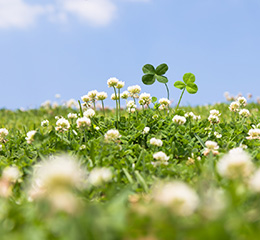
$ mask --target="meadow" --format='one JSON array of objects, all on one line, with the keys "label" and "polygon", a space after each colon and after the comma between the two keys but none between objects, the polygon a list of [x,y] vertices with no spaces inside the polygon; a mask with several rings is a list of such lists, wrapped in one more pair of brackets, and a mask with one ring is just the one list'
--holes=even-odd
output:
[{"label": "meadow", "polygon": [[[106,92],[89,91],[79,102],[70,100],[65,106],[54,106],[47,102],[37,109],[12,111],[5,109],[0,110],[0,240],[82,239],[125,240],[223,239],[259,239],[260,229],[260,126],[259,115],[260,105],[241,96],[234,98],[229,97],[227,102],[213,105],[179,107],[185,90],[194,95],[198,89],[195,83],[195,76],[189,73],[184,75],[183,82],[178,81],[173,85],[182,90],[180,100],[175,107],[167,98],[158,99],[147,93],[141,93],[141,87],[137,85],[128,87],[126,91],[119,92],[126,85],[115,78],[110,78],[107,83],[113,93],[111,97],[115,103],[115,108],[107,109],[105,105]],[[143,83],[152,84],[157,80],[166,86],[166,93],[169,97],[168,80],[164,75],[167,70],[165,64],[155,68],[145,65]]]}]

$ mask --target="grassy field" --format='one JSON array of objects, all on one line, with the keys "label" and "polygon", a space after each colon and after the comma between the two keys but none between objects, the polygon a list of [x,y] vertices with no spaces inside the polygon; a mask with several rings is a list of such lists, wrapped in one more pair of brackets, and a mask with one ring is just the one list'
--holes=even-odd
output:
[{"label": "grassy field", "polygon": [[146,95],[140,95],[138,100],[143,99],[140,109],[136,109],[137,99],[127,102],[127,109],[119,109],[119,98],[116,109],[110,110],[104,109],[96,110],[91,99],[87,99],[80,109],[59,106],[54,108],[47,106],[32,110],[22,111],[0,110],[0,232],[1,240],[19,239],[23,240],[58,239],[97,239],[108,240],[121,239],[128,240],[137,239],[141,240],[206,239],[259,239],[260,229],[260,170],[258,170],[260,157],[260,147],[259,104],[249,103],[242,97],[231,103],[192,107],[170,108],[167,99],[153,99]]}]

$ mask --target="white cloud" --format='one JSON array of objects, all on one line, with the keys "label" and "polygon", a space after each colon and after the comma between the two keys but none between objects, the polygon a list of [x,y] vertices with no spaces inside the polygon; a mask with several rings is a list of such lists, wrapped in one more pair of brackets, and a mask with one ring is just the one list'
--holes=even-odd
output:
[{"label": "white cloud", "polygon": [[70,14],[74,15],[82,21],[85,22],[89,23],[93,25],[103,26],[108,24],[115,18],[117,9],[115,4],[110,0],[58,0],[60,7],[61,5],[61,10]]},{"label": "white cloud", "polygon": [[38,5],[31,5],[27,4],[22,0],[0,0],[0,28],[25,28],[34,24],[37,18],[48,10],[46,7]]},{"label": "white cloud", "polygon": [[[53,1],[52,5],[40,4],[35,5],[27,3],[26,4],[26,0],[0,0],[0,28],[26,28],[35,24],[40,16],[45,16],[49,21],[68,22],[74,16],[82,22],[87,23],[94,26],[105,26],[111,23],[117,16],[117,11],[116,0],[57,0]],[[120,1],[139,2],[148,2],[152,0],[122,0]]]}]

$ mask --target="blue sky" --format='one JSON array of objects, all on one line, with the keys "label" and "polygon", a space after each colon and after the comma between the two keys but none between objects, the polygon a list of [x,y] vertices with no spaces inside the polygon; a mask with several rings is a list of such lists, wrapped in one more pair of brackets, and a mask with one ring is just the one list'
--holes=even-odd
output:
[{"label": "blue sky", "polygon": [[[248,92],[253,94],[254,99],[260,95],[259,61],[260,51],[260,0],[254,0],[74,0],[0,0],[0,79],[1,83],[0,108],[36,107],[46,100],[55,100],[54,95],[57,93],[61,94],[61,99],[67,100],[71,98],[79,99],[90,90],[106,91],[110,97],[112,91],[106,84],[108,78],[115,77],[125,82],[125,91],[127,86],[139,84],[144,92],[148,92],[157,97],[167,97],[164,85],[157,82],[151,86],[146,86],[141,82],[142,72],[142,66],[147,63],[157,66],[161,63],[168,63],[169,69],[166,75],[169,79],[170,97],[176,105],[181,91],[173,87],[175,80],[181,80],[184,73],[191,72],[195,74],[199,92],[195,95],[184,94],[183,104],[204,104],[224,101],[223,92],[228,91],[234,95],[240,92],[246,96]],[[106,104],[112,106],[112,101],[107,99]]]}]

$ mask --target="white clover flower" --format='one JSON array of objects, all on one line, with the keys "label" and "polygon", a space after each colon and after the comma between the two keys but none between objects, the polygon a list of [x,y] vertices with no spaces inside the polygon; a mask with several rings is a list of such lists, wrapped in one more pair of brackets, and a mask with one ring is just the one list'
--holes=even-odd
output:
[{"label": "white clover flower", "polygon": [[47,100],[41,104],[42,107],[47,109],[51,107],[51,101],[49,100]]},{"label": "white clover flower", "polygon": [[134,113],[136,110],[136,108],[127,108],[127,112],[130,113]]},{"label": "white clover flower", "polygon": [[47,198],[54,194],[58,192],[70,192],[72,188],[82,189],[85,185],[86,174],[84,170],[80,166],[77,160],[69,156],[65,155],[55,156],[43,161],[36,165],[34,167],[31,189],[30,188],[29,195],[31,200],[44,197]]},{"label": "white clover flower", "polygon": [[119,98],[119,96],[114,94],[115,93],[111,94],[111,100],[118,100]]},{"label": "white clover flower", "polygon": [[69,108],[73,108],[73,107],[77,108],[78,107],[78,103],[75,99],[71,99],[69,100],[64,104]]},{"label": "white clover flower", "polygon": [[236,101],[238,102],[241,107],[244,106],[246,106],[247,102],[246,98],[244,97],[238,97]]},{"label": "white clover flower", "polygon": [[70,129],[70,124],[68,120],[62,117],[63,118],[58,119],[56,123],[56,128],[54,128],[58,131],[65,132],[63,131],[68,131],[69,127]]},{"label": "white clover flower", "polygon": [[114,141],[120,138],[121,136],[118,130],[114,129],[110,129],[112,130],[109,130],[105,133],[104,138],[105,136],[105,141]]},{"label": "white clover flower", "polygon": [[83,150],[86,149],[86,144],[85,146],[84,144],[80,146],[79,150]]},{"label": "white clover flower", "polygon": [[106,92],[98,92],[97,95],[97,100],[101,100],[102,101],[106,99],[107,97],[108,96]]},{"label": "white clover flower", "polygon": [[114,78],[109,78],[107,81],[108,87],[116,87],[119,81],[117,78],[113,77]]},{"label": "white clover flower", "polygon": [[94,186],[99,186],[105,183],[110,181],[112,178],[112,173],[110,169],[106,168],[102,167],[104,168],[96,168],[91,171],[89,176],[88,179],[89,183],[93,185]]},{"label": "white clover flower", "polygon": [[52,105],[53,110],[54,109],[58,107],[60,105],[56,102],[53,102]]},{"label": "white clover flower", "polygon": [[129,86],[127,89],[130,94],[130,96],[134,98],[138,98],[138,95],[141,91],[141,87],[139,85],[135,85],[133,86]]},{"label": "white clover flower", "polygon": [[126,106],[128,107],[126,108],[134,108],[135,109],[137,107],[134,101],[133,100],[129,100],[131,101],[128,101]]},{"label": "white clover flower", "polygon": [[156,162],[152,162],[153,165],[156,166],[160,164],[167,165],[168,165],[168,162],[169,158],[164,152],[160,151],[155,153],[154,152],[153,157],[154,159],[158,161]]},{"label": "white clover flower", "polygon": [[144,134],[148,134],[150,130],[150,127],[146,127],[144,128],[142,133]]},{"label": "white clover flower", "polygon": [[123,81],[118,81],[116,88],[119,89],[123,88],[125,84]]},{"label": "white clover flower", "polygon": [[84,111],[83,115],[85,116],[83,117],[91,118],[95,115],[95,111],[92,109],[91,108],[87,109],[86,111]]},{"label": "white clover flower", "polygon": [[49,121],[47,120],[43,120],[41,123],[42,128],[43,127],[45,127],[49,126]]},{"label": "white clover flower", "polygon": [[59,99],[60,97],[61,99],[61,95],[59,94],[55,94],[55,98]]},{"label": "white clover flower", "polygon": [[123,99],[128,99],[128,98],[130,94],[128,91],[125,91],[121,93],[120,97]]},{"label": "white clover flower", "polygon": [[237,112],[239,111],[240,104],[236,101],[235,101],[231,103],[229,107],[230,111]]},{"label": "white clover flower", "polygon": [[220,122],[219,117],[215,115],[210,115],[208,118],[209,122],[212,124],[216,124]]},{"label": "white clover flower", "polygon": [[249,110],[245,109],[242,109],[239,111],[239,115],[243,117],[248,117],[250,114]]},{"label": "white clover flower", "polygon": [[185,113],[184,117],[185,115],[185,118],[192,118],[192,119],[196,118],[195,114],[192,112],[187,112],[189,113]]},{"label": "white clover flower", "polygon": [[101,129],[99,128],[101,127],[95,126],[95,130],[97,130],[97,131]]},{"label": "white clover flower", "polygon": [[214,109],[212,110],[210,110],[210,115],[217,116],[219,117],[221,115],[218,110]]},{"label": "white clover flower", "polygon": [[151,102],[151,95],[148,93],[142,93],[141,95],[140,93],[139,100],[139,104],[142,105],[149,105]]},{"label": "white clover flower", "polygon": [[168,107],[167,105],[162,105],[164,104],[160,105],[158,109],[161,111],[169,108]]},{"label": "white clover flower", "polygon": [[5,168],[4,169],[2,173],[2,178],[7,181],[9,182],[13,182],[13,183],[17,181],[21,176],[22,175],[17,166],[9,166]]},{"label": "white clover flower", "polygon": [[221,138],[223,136],[221,134],[215,131],[214,134],[216,137],[217,138]]},{"label": "white clover flower", "polygon": [[36,130],[32,130],[28,132],[27,133],[27,137],[25,137],[26,140],[28,144],[31,144],[34,140],[34,135],[35,135],[37,131]]},{"label": "white clover flower", "polygon": [[66,116],[70,119],[75,119],[79,116],[75,113],[70,113]]},{"label": "white clover flower", "polygon": [[89,96],[87,95],[85,95],[81,97],[82,101],[87,103],[91,100]]},{"label": "white clover flower", "polygon": [[90,118],[89,118],[85,116],[84,117],[78,118],[76,122],[78,128],[85,128],[91,126],[91,122]]},{"label": "white clover flower", "polygon": [[219,174],[223,177],[230,179],[245,178],[250,176],[254,168],[253,164],[249,155],[241,148],[237,148],[230,150],[227,154],[222,157],[217,164],[217,169]]},{"label": "white clover flower", "polygon": [[89,91],[87,95],[88,95],[88,96],[92,101],[95,100],[98,93],[98,91],[96,90],[91,90],[93,91]]},{"label": "white clover flower", "polygon": [[206,147],[203,152],[203,153],[206,157],[211,151],[213,154],[214,155],[216,155],[220,153],[217,151],[219,148],[218,144],[216,142],[212,141],[206,141],[205,143]]},{"label": "white clover flower", "polygon": [[7,129],[5,128],[1,128],[0,131],[0,142],[3,142],[8,134],[9,133]]},{"label": "white clover flower", "polygon": [[161,98],[160,100],[159,98],[159,103],[162,105],[169,106],[171,102],[170,101],[169,99],[165,98]]},{"label": "white clover flower", "polygon": [[249,185],[250,189],[254,191],[254,192],[258,192],[259,194],[260,190],[260,169],[257,169],[253,175],[251,177],[249,181]]},{"label": "white clover flower", "polygon": [[160,184],[154,188],[153,195],[154,201],[162,205],[170,208],[176,215],[183,216],[189,216],[193,214],[197,208],[199,204],[199,198],[195,191],[185,183],[178,181],[175,181],[163,184]]},{"label": "white clover flower", "polygon": [[182,116],[176,115],[175,115],[172,120],[174,123],[181,125],[185,124],[186,120],[186,118]]},{"label": "white clover flower", "polygon": [[159,147],[163,145],[163,144],[162,140],[154,138],[151,138],[150,140],[150,144],[155,146],[159,146]]},{"label": "white clover flower", "polygon": [[245,138],[250,140],[255,139],[260,139],[260,129],[256,128],[252,129],[250,129],[248,133],[249,136]]}]

